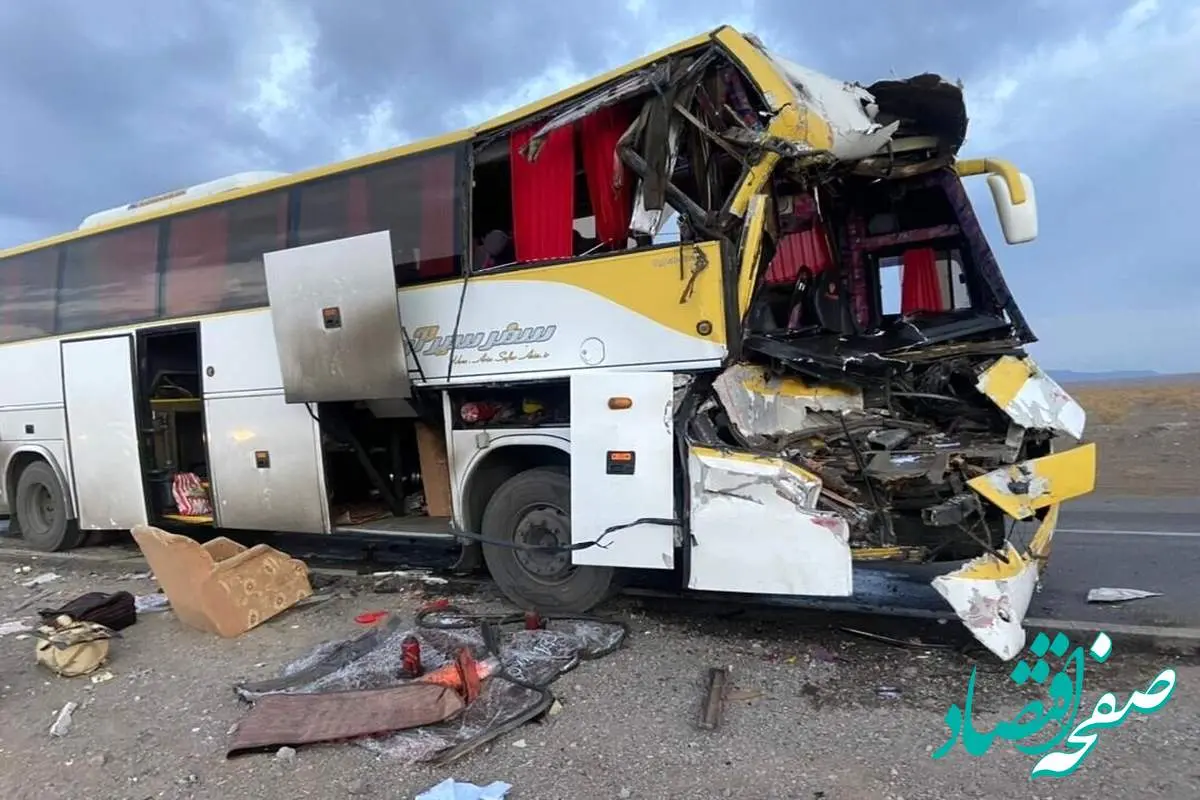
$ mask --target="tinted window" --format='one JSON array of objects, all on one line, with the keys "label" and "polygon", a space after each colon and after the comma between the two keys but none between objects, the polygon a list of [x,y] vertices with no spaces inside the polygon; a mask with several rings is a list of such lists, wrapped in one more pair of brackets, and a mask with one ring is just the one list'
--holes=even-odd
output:
[{"label": "tinted window", "polygon": [[450,277],[461,272],[463,252],[462,219],[463,194],[462,187],[466,154],[465,147],[454,147],[432,153],[409,156],[351,174],[308,184],[300,189],[297,243],[303,245],[385,229],[390,231],[398,283]]},{"label": "tinted window", "polygon": [[110,327],[154,318],[157,308],[157,263],[159,224],[150,223],[70,242],[66,246],[66,263],[59,295],[59,328],[61,332],[76,332],[97,328]]},{"label": "tinted window", "polygon": [[262,253],[285,248],[287,224],[287,194],[280,192],[260,197],[250,197],[172,218],[169,223],[167,261],[164,276],[164,314],[167,318],[267,305]]},{"label": "tinted window", "polygon": [[32,338],[53,333],[57,284],[59,248],[48,248],[10,257],[0,262],[0,342]]}]

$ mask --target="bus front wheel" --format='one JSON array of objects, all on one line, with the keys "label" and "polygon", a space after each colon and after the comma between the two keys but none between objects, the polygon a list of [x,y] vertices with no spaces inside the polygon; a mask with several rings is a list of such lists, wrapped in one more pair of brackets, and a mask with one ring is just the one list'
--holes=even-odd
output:
[{"label": "bus front wheel", "polygon": [[72,549],[80,543],[83,535],[74,520],[69,519],[65,491],[53,468],[44,461],[34,461],[22,470],[17,482],[14,507],[20,533],[29,546],[40,551],[52,552]]},{"label": "bus front wheel", "polygon": [[552,547],[570,545],[570,477],[560,467],[539,467],[519,473],[502,484],[488,502],[482,518],[483,556],[492,577],[503,594],[522,609],[550,613],[585,613],[608,597],[613,581],[613,569],[606,567],[572,565],[571,551],[536,551],[529,546]]}]

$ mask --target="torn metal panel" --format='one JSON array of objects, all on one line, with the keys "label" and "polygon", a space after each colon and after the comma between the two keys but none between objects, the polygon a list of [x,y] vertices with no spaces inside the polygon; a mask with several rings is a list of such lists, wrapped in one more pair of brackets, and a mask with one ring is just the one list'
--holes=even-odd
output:
[{"label": "torn metal panel", "polygon": [[689,453],[691,549],[688,588],[699,590],[778,595],[847,596],[853,592],[852,569],[848,524],[840,515],[815,510],[822,484],[816,476],[784,460],[745,452],[690,446]]},{"label": "torn metal panel", "polygon": [[1094,489],[1096,474],[1096,449],[1093,443],[1072,449],[997,469],[967,481],[970,487],[1015,519],[1028,519],[1037,511],[1089,493]]},{"label": "torn metal panel", "polygon": [[858,85],[835,79],[776,55],[771,55],[771,60],[783,73],[795,89],[797,103],[815,112],[828,124],[832,137],[831,153],[841,160],[856,160],[877,153],[886,146],[900,126],[899,120],[885,126],[874,121],[879,108],[870,92]]},{"label": "torn metal panel", "polygon": [[988,397],[1010,417],[1014,423],[1024,428],[1041,429],[1064,433],[1078,439],[1082,437],[1086,421],[1086,413],[1080,404],[1072,398],[1028,357],[1021,359],[1004,355],[982,372],[977,383],[977,389]]},{"label": "torn metal panel", "polygon": [[749,364],[733,364],[714,381],[714,388],[732,424],[746,441],[753,446],[764,446],[769,438],[826,426],[836,422],[835,414],[863,410],[862,389],[825,384],[811,385],[798,377],[788,376],[778,377],[769,375],[765,367]]},{"label": "torn metal panel", "polygon": [[1004,555],[1008,562],[990,553],[972,560],[953,572],[939,576],[932,581],[933,588],[946,600],[976,639],[1002,660],[1009,660],[1017,656],[1025,646],[1026,636],[1023,623],[1038,581],[1039,569],[1033,561],[1022,556],[1010,542]]},{"label": "torn metal panel", "polygon": [[666,64],[635,74],[607,89],[595,93],[583,101],[554,116],[536,131],[530,138],[531,143],[542,139],[555,129],[571,124],[602,108],[630,98],[649,89],[657,83],[662,83],[667,80],[669,73]]}]

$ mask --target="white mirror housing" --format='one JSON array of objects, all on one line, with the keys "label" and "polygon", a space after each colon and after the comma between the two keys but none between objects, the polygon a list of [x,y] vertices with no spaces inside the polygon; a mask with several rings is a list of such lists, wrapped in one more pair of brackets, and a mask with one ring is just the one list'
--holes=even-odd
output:
[{"label": "white mirror housing", "polygon": [[1038,216],[1033,181],[1025,174],[1020,172],[1019,177],[1025,196],[1023,202],[1015,204],[1004,175],[993,173],[988,175],[987,182],[993,198],[1002,231],[1007,243],[1011,245],[1029,242],[1036,238],[1038,233]]}]

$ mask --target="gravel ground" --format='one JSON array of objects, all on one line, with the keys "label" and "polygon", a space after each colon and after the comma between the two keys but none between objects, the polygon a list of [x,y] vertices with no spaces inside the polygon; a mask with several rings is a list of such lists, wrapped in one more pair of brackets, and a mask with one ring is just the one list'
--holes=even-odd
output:
[{"label": "gravel ground", "polygon": [[[993,659],[942,649],[892,646],[778,615],[744,614],[733,616],[627,600],[607,610],[627,620],[634,631],[623,650],[566,674],[552,686],[563,711],[511,733],[448,767],[408,766],[348,744],[304,747],[289,761],[267,753],[226,760],[223,755],[230,727],[246,714],[230,687],[239,679],[268,677],[318,643],[356,634],[355,614],[382,607],[409,615],[430,596],[422,589],[378,596],[351,579],[328,588],[337,597],[323,604],[290,612],[235,640],[223,640],[183,627],[171,613],[146,614],[113,645],[110,681],[58,678],[34,664],[30,638],[0,637],[0,796],[7,800],[187,798],[408,798],[448,777],[484,784],[499,779],[514,785],[509,798],[847,798],[851,800],[939,798],[1195,798],[1200,796],[1200,694],[1200,664],[1168,656],[1118,652],[1105,665],[1089,667],[1084,715],[1100,693],[1144,688],[1166,665],[1177,669],[1177,689],[1164,710],[1105,733],[1079,771],[1068,779],[1029,781],[1033,760],[1001,742],[983,757],[970,757],[960,749],[941,761],[929,755],[947,739],[943,715],[948,704],[962,701],[972,664],[979,668],[976,724],[986,730],[1037,695],[1008,683],[1006,670]],[[57,605],[87,590],[153,592],[151,579],[125,579],[103,567],[56,567],[60,579],[32,589],[20,585],[44,569],[18,575],[5,563],[0,574],[0,622],[30,615],[36,608]],[[727,665],[739,692],[717,731],[696,727],[706,670]],[[57,739],[47,733],[58,710],[69,700],[79,703],[69,734]],[[470,608],[499,607],[486,589],[450,599]]]}]

